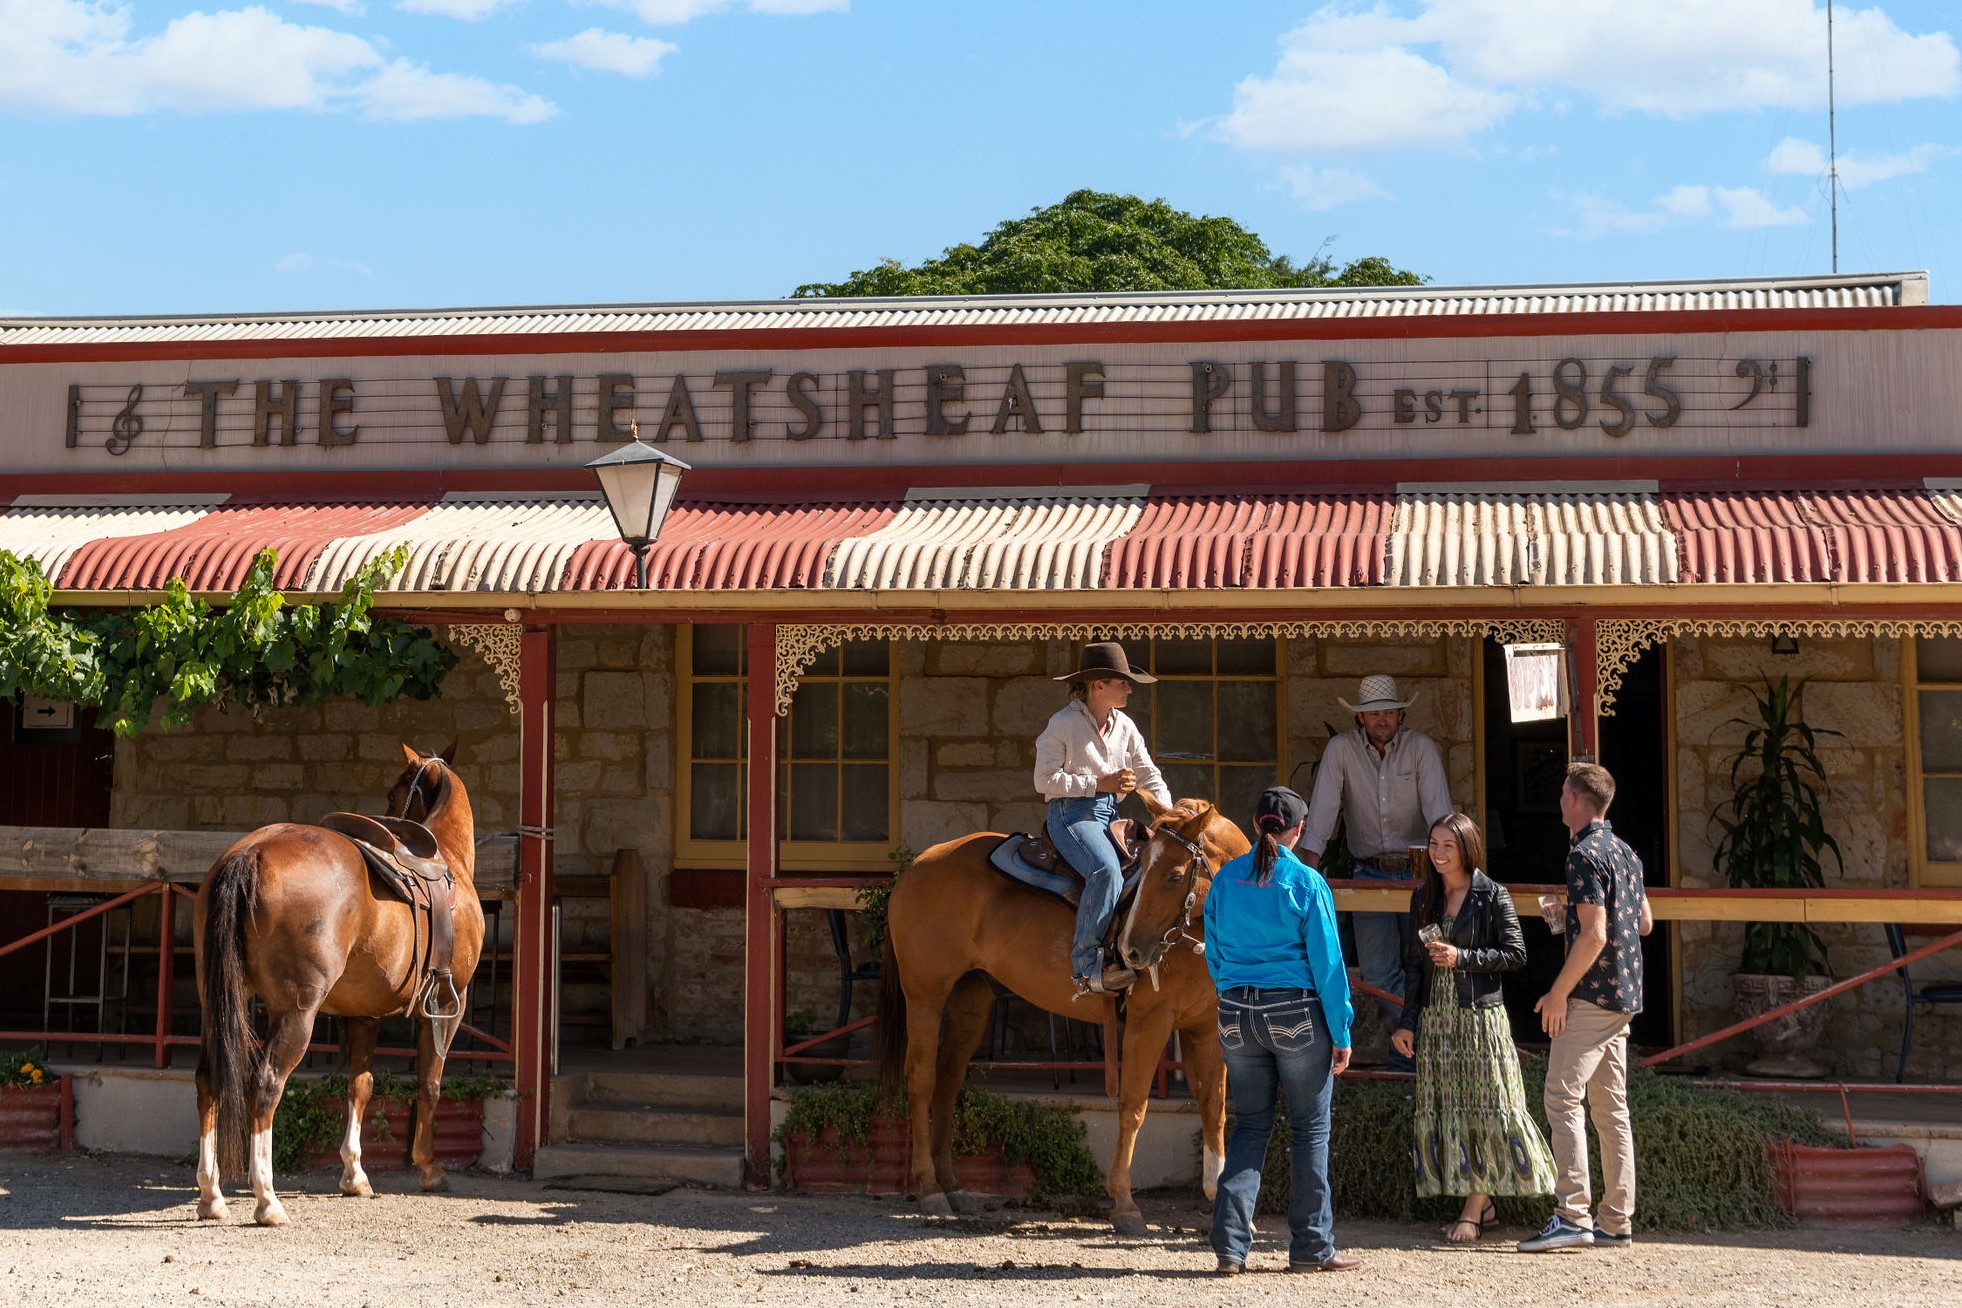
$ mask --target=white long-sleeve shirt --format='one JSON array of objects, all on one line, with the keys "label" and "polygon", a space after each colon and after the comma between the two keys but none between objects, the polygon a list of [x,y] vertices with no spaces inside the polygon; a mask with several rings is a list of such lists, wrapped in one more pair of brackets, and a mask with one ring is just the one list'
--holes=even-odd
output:
[{"label": "white long-sleeve shirt", "polygon": [[1348,847],[1359,860],[1382,854],[1404,854],[1408,847],[1427,844],[1430,824],[1453,810],[1440,750],[1428,736],[1411,729],[1399,729],[1380,758],[1360,728],[1339,734],[1329,742],[1318,768],[1300,848],[1321,854],[1332,837],[1339,813],[1345,819]]},{"label": "white long-sleeve shirt", "polygon": [[1112,709],[1107,727],[1100,729],[1082,700],[1074,700],[1053,715],[1037,741],[1033,784],[1046,800],[1095,796],[1099,777],[1128,768],[1134,771],[1138,787],[1169,806],[1173,799],[1148,751],[1141,733],[1124,712]]}]

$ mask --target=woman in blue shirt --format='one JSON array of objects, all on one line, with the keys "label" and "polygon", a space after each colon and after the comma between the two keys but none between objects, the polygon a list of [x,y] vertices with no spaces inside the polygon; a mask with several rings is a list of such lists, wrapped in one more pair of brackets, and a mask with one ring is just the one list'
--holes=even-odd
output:
[{"label": "woman in blue shirt", "polygon": [[1252,1240],[1254,1211],[1273,1122],[1277,1087],[1285,1089],[1291,1127],[1290,1272],[1347,1271],[1360,1261],[1335,1250],[1327,1152],[1333,1078],[1348,1067],[1353,1010],[1329,887],[1323,877],[1291,852],[1306,819],[1308,805],[1292,788],[1276,787],[1263,792],[1254,810],[1258,846],[1220,868],[1205,902],[1206,959],[1219,993],[1219,1027],[1235,1121],[1215,1199],[1211,1240],[1222,1276],[1242,1273]]}]

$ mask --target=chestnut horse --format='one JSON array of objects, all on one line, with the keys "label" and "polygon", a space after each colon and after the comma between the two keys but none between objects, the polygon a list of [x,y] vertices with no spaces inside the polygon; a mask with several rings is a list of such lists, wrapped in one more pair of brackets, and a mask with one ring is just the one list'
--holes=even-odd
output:
[{"label": "chestnut horse", "polygon": [[[412,1153],[424,1191],[444,1188],[443,1170],[434,1161],[434,1121],[447,1047],[431,1018],[414,1011],[429,931],[406,902],[376,892],[362,856],[348,839],[320,827],[283,823],[264,826],[238,841],[218,860],[198,890],[194,930],[202,1019],[202,1054],[196,1075],[200,1128],[198,1216],[217,1220],[227,1214],[220,1179],[240,1172],[250,1127],[249,1173],[259,1225],[283,1225],[288,1219],[273,1189],[271,1124],[288,1078],[306,1052],[318,1013],[345,1017],[349,1088],[340,1191],[350,1196],[374,1195],[361,1163],[360,1127],[374,1086],[370,1066],[382,1018],[408,1012],[417,1024],[418,1096]],[[407,765],[388,793],[388,814],[425,823],[454,875],[452,972],[458,996],[464,995],[479,957],[485,921],[474,885],[475,828],[466,789],[450,765],[455,748],[425,757],[404,744]],[[262,1045],[254,1041],[249,1003],[252,994],[265,1004],[269,1031]]]},{"label": "chestnut horse", "polygon": [[[882,1081],[895,1086],[903,1068],[912,1132],[910,1188],[927,1212],[945,1214],[965,1207],[952,1156],[952,1108],[989,1018],[994,996],[989,977],[1037,1007],[1078,1021],[1106,1019],[1112,1000],[1074,1000],[1069,957],[1075,911],[1061,899],[1004,878],[987,861],[1001,834],[979,833],[932,847],[916,857],[896,882],[889,901],[879,1018]],[[1167,808],[1140,791],[1154,819],[1136,898],[1122,920],[1118,949],[1127,966],[1146,972],[1130,990],[1117,1088],[1120,1111],[1116,1146],[1106,1181],[1119,1233],[1141,1235],[1145,1225],[1131,1194],[1131,1157],[1161,1053],[1174,1029],[1180,1033],[1186,1078],[1201,1109],[1204,1151],[1202,1189],[1212,1198],[1224,1152],[1225,1069],[1217,1031],[1217,995],[1203,956],[1203,903],[1215,870],[1250,847],[1241,830],[1206,801],[1186,800]]]}]

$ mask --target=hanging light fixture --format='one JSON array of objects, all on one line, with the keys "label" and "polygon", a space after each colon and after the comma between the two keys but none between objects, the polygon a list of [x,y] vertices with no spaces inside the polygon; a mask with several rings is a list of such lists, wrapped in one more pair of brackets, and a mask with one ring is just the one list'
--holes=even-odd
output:
[{"label": "hanging light fixture", "polygon": [[635,556],[635,588],[647,588],[647,553],[659,533],[676,494],[681,476],[691,466],[641,441],[635,421],[631,440],[586,465],[595,475],[616,524],[617,532]]}]

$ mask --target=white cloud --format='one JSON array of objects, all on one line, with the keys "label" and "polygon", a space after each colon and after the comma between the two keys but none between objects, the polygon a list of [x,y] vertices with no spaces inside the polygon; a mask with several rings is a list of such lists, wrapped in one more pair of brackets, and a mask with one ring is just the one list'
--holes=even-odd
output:
[{"label": "white cloud", "polygon": [[1579,230],[1559,232],[1588,239],[1610,234],[1649,234],[1668,227],[1718,224],[1736,230],[1807,224],[1814,220],[1799,207],[1782,208],[1756,188],[1729,188],[1683,183],[1656,197],[1645,210],[1629,210],[1598,196],[1569,197],[1582,218]]},{"label": "white cloud", "polygon": [[1370,178],[1343,169],[1318,169],[1306,167],[1283,168],[1281,175],[1297,202],[1309,211],[1323,211],[1361,200],[1392,197]]},{"label": "white cloud", "polygon": [[426,13],[469,21],[478,20],[512,4],[516,0],[397,0],[397,8],[407,12]]},{"label": "white cloud", "polygon": [[1734,229],[1753,229],[1781,226],[1803,225],[1813,221],[1802,209],[1795,207],[1780,208],[1771,199],[1755,188],[1712,188],[1712,195],[1728,216],[1728,226]]},{"label": "white cloud", "polygon": [[357,274],[361,276],[372,276],[372,269],[360,262],[329,258],[319,258],[303,253],[292,253],[274,263],[274,271],[287,274],[307,273],[315,271]]},{"label": "white cloud", "polygon": [[507,84],[501,85],[470,76],[437,72],[400,58],[351,93],[369,117],[384,121],[406,121],[477,116],[499,117],[516,124],[538,123],[557,115],[557,108],[548,100]]},{"label": "white cloud", "polygon": [[675,44],[651,38],[637,37],[590,28],[571,37],[531,47],[539,56],[587,68],[641,78],[657,71],[660,60],[679,49]]},{"label": "white cloud", "polygon": [[314,5],[329,8],[346,16],[360,16],[366,14],[366,7],[362,0],[293,0],[294,3]]},{"label": "white cloud", "polygon": [[[739,0],[598,0],[611,7],[635,13],[647,24],[658,26],[679,26],[708,14],[739,7]],[[782,16],[803,16],[823,12],[840,12],[849,10],[849,0],[740,0],[740,7],[754,13]]]},{"label": "white cloud", "polygon": [[[1226,140],[1248,148],[1301,153],[1454,145],[1497,123],[1521,106],[1585,96],[1603,111],[1648,113],[1678,118],[1719,111],[1823,106],[1826,98],[1825,20],[1814,0],[1657,0],[1633,9],[1623,0],[1421,0],[1405,9],[1324,7],[1282,38],[1283,52],[1272,75],[1243,79],[1221,131]],[[1949,33],[1909,34],[1878,8],[1840,9],[1835,18],[1841,105],[1952,96],[1962,90],[1962,57]]]},{"label": "white cloud", "polygon": [[[1839,184],[1843,190],[1856,190],[1898,177],[1925,172],[1932,163],[1959,153],[1955,147],[1932,144],[1922,144],[1900,153],[1874,157],[1850,153],[1839,158],[1837,165]],[[1788,137],[1773,149],[1767,161],[1768,168],[1775,173],[1822,177],[1829,171],[1826,152],[1814,142]]]},{"label": "white cloud", "polygon": [[174,19],[156,35],[138,36],[132,31],[132,11],[88,0],[0,0],[0,109],[61,114],[124,116],[170,110],[191,113],[291,110],[328,111],[358,105],[374,117],[397,120],[470,114],[533,123],[557,112],[550,102],[516,89],[461,75],[435,73],[400,59],[390,63],[373,42],[319,26],[293,24],[259,6],[211,13],[195,12]]}]

